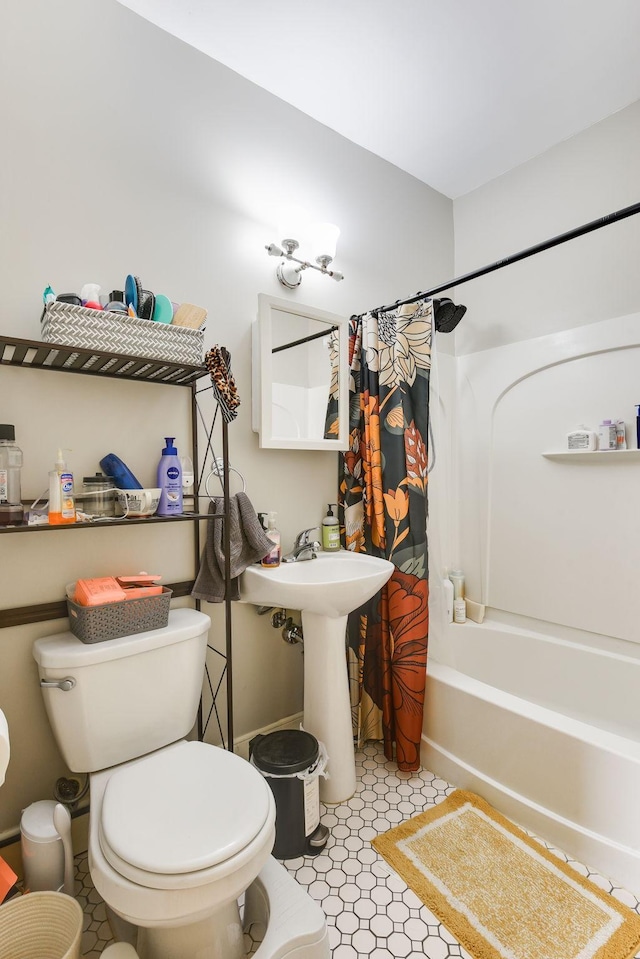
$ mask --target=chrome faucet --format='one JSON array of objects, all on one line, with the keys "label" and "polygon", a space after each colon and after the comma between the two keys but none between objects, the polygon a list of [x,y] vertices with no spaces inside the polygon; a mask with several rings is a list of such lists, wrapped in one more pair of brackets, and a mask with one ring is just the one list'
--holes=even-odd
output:
[{"label": "chrome faucet", "polygon": [[282,558],[282,562],[294,562],[315,559],[321,547],[320,541],[310,539],[310,535],[320,528],[317,526],[301,531],[296,537],[292,551]]}]

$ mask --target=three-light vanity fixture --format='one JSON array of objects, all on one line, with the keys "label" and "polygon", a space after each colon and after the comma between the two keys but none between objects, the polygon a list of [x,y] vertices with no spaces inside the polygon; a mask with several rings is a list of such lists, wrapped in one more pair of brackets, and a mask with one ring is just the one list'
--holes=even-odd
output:
[{"label": "three-light vanity fixture", "polygon": [[280,245],[273,243],[269,244],[265,248],[270,256],[280,257],[281,261],[278,266],[276,272],[278,279],[282,285],[290,289],[294,289],[300,285],[303,271],[308,268],[314,269],[338,281],[344,278],[342,273],[328,268],[335,257],[337,241],[340,231],[338,227],[330,223],[319,223],[310,228],[310,244],[314,250],[320,251],[315,256],[315,264],[307,259],[300,259],[294,255],[300,246],[299,241],[291,237],[282,239]]}]

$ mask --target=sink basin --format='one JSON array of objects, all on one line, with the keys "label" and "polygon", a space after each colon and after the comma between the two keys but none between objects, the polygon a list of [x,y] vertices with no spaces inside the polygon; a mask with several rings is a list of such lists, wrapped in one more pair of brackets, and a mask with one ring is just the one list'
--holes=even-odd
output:
[{"label": "sink basin", "polygon": [[355,762],[349,687],[345,652],[347,615],[372,597],[389,579],[395,568],[391,562],[364,554],[341,550],[335,553],[319,553],[316,559],[287,563],[271,569],[255,566],[249,566],[240,577],[240,600],[248,603],[301,610],[304,650],[303,726],[323,744],[327,750],[329,778],[320,783],[320,798],[326,803],[342,803],[355,793],[356,785]]},{"label": "sink basin", "polygon": [[319,553],[316,559],[285,563],[275,568],[249,566],[240,578],[240,601],[261,605],[276,606],[316,613],[333,618],[344,616],[357,608],[374,595],[389,578],[395,566],[387,560],[363,554],[342,550],[335,553]]}]

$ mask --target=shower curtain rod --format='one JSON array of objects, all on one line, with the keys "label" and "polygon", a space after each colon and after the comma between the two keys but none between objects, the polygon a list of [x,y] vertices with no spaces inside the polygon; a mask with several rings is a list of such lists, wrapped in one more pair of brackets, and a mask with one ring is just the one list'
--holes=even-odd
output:
[{"label": "shower curtain rod", "polygon": [[398,300],[392,304],[379,307],[371,311],[372,313],[389,311],[403,305],[408,305],[492,272],[563,243],[640,212],[640,202],[636,203],[566,232],[474,271],[403,300]]}]

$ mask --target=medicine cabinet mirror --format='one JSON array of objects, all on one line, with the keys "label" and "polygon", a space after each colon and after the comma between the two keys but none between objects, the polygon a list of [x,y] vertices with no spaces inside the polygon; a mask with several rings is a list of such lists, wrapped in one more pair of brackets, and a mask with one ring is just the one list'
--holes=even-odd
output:
[{"label": "medicine cabinet mirror", "polygon": [[344,450],[348,448],[348,318],[287,300],[259,293],[258,302],[258,317],[253,329],[252,423],[254,431],[258,433],[261,448],[320,450]]}]

